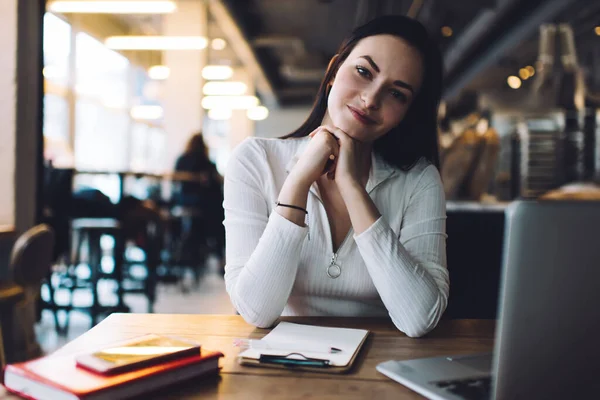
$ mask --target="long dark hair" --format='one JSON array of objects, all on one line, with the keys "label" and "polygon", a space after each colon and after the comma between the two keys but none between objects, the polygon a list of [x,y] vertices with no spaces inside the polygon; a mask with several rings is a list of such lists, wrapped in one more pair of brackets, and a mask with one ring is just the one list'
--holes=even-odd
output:
[{"label": "long dark hair", "polygon": [[209,160],[208,153],[208,149],[204,141],[202,132],[197,132],[191,136],[186,145],[184,153],[187,154],[192,154],[196,157],[203,162],[208,162]]},{"label": "long dark hair", "polygon": [[388,163],[403,170],[409,170],[423,157],[439,169],[438,132],[437,128],[438,110],[442,90],[443,72],[442,59],[439,49],[422,24],[415,20],[404,16],[395,15],[378,17],[353,30],[343,43],[331,63],[319,88],[317,96],[311,112],[305,122],[296,130],[282,138],[307,136],[322,123],[327,107],[328,90],[327,86],[332,80],[339,68],[359,41],[364,38],[375,35],[388,34],[402,38],[421,53],[424,67],[422,85],[405,116],[399,125],[374,142],[373,150]]}]

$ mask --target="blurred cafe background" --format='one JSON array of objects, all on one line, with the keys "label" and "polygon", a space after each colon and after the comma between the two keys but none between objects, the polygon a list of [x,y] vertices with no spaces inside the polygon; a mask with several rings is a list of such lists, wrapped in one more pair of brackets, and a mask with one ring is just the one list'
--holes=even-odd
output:
[{"label": "blurred cafe background", "polygon": [[293,131],[307,116],[326,67],[344,36],[355,26],[383,14],[405,14],[420,20],[436,39],[444,56],[445,82],[439,124],[441,171],[447,198],[448,265],[452,287],[446,318],[495,318],[504,231],[504,208],[513,200],[523,198],[599,199],[600,2],[581,0],[243,0],[112,1],[1,0],[0,70],[0,122],[0,302],[1,362],[12,362],[50,351],[89,329],[111,312],[211,313],[234,314],[223,283],[222,175],[233,148],[248,136],[278,137]]}]

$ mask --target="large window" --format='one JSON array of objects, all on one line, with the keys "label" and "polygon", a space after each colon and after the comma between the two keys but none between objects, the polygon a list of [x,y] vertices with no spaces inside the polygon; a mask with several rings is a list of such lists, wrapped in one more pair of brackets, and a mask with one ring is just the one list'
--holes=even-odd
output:
[{"label": "large window", "polygon": [[161,173],[166,169],[164,163],[164,152],[167,147],[166,134],[162,128],[154,127],[150,127],[149,132],[147,146],[147,156],[148,164],[146,170],[151,173]]},{"label": "large window", "polygon": [[145,172],[148,166],[147,159],[147,141],[149,133],[149,126],[145,124],[137,122],[133,124],[131,132],[131,143],[132,143],[130,155],[130,170],[136,172]]},{"label": "large window", "polygon": [[43,127],[44,135],[60,141],[68,142],[69,132],[69,109],[67,99],[70,72],[69,67],[71,49],[70,45],[71,39],[71,28],[68,23],[52,14],[46,13],[44,17],[44,40],[43,44],[45,89],[46,94],[44,100],[44,122]]},{"label": "large window", "polygon": [[[146,104],[151,100],[155,102],[146,90],[148,78],[144,67],[132,65],[125,56],[108,48],[98,39],[77,27],[73,28],[67,21],[50,13],[44,15],[44,74],[45,78],[44,121],[45,150],[48,158],[52,157],[54,163],[56,154],[62,154],[61,159],[70,161],[61,163],[60,167],[73,167],[80,172],[96,172],[92,174],[79,174],[76,179],[75,188],[85,186],[100,189],[115,202],[119,197],[119,183],[117,175],[110,172],[132,171],[155,173],[162,172],[166,145],[165,134],[158,121],[154,121],[154,125],[132,120],[130,113],[133,104]],[[101,175],[97,172],[109,172]]]},{"label": "large window", "polygon": [[75,107],[76,119],[75,156],[75,164],[77,169],[84,170],[109,171],[127,171],[127,157],[128,135],[130,119],[127,113],[121,110],[116,110],[104,107],[97,102],[85,99],[78,99]]},{"label": "large window", "polygon": [[163,129],[145,124],[146,123],[135,122],[132,128],[131,157],[130,170],[135,172],[160,173],[164,171],[164,151],[166,147],[166,135]]},{"label": "large window", "polygon": [[129,108],[129,62],[126,57],[105,47],[102,43],[85,33],[79,32],[76,36],[76,84],[75,89],[78,97],[90,97],[99,102],[104,106],[114,108]]},{"label": "large window", "polygon": [[76,80],[75,91],[76,95],[75,118],[75,163],[77,169],[90,170],[126,171],[128,166],[127,151],[130,120],[128,111],[129,99],[128,82],[129,61],[123,56],[105,47],[102,43],[85,33],[79,32],[76,36]]},{"label": "large window", "polygon": [[61,96],[53,93],[46,93],[44,100],[44,121],[43,126],[44,136],[65,141],[68,141],[69,123],[69,109],[67,100],[65,96]]},{"label": "large window", "polygon": [[43,32],[44,38],[43,42],[44,64],[44,74],[46,81],[56,86],[66,88],[69,83],[69,69],[71,34],[71,26],[66,22],[52,14],[46,13],[44,17],[44,28]]}]

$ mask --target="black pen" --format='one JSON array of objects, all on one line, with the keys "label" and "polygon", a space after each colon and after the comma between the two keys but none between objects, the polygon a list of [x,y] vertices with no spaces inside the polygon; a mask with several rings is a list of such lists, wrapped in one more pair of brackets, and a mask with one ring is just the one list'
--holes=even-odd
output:
[{"label": "black pen", "polygon": [[[311,367],[327,367],[331,366],[330,360],[312,358],[308,358],[298,353],[291,353],[286,356],[266,355],[261,355],[259,359],[259,363],[272,364],[278,364],[283,365],[289,367],[306,366]],[[299,356],[304,358],[289,358],[294,355]]]}]

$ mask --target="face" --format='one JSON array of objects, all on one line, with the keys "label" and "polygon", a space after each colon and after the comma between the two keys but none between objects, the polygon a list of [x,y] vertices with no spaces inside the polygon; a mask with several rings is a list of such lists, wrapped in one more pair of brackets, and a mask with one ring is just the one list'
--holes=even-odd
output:
[{"label": "face", "polygon": [[422,79],[422,58],[418,50],[402,39],[391,35],[377,35],[364,38],[359,41],[335,74],[333,84],[329,94],[327,111],[323,122],[338,127],[355,139],[364,142],[372,142],[384,135],[401,122],[420,88]]}]

